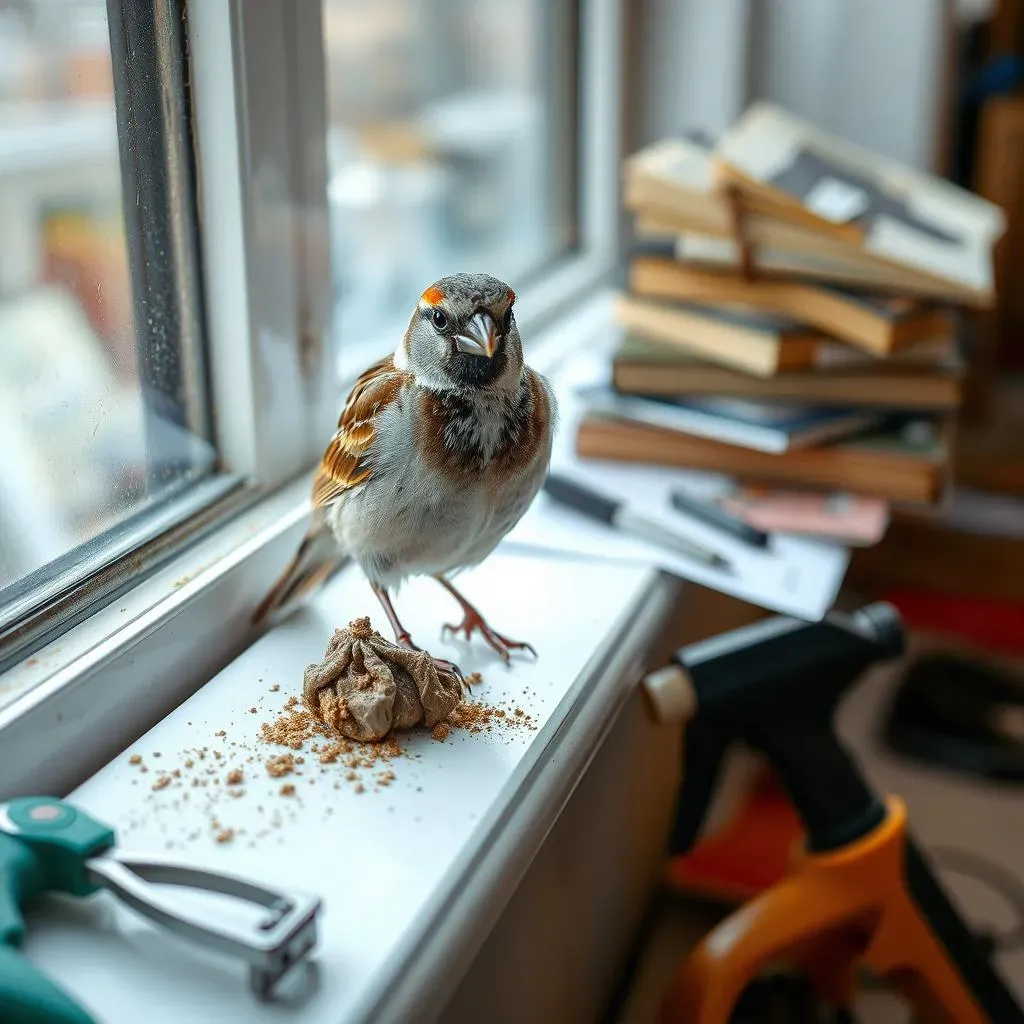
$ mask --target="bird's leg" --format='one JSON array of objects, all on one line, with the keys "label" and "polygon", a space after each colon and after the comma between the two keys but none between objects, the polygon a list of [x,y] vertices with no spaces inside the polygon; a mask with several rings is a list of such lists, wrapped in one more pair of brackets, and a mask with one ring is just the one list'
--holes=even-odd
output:
[{"label": "bird's leg", "polygon": [[409,632],[404,627],[398,618],[386,588],[378,584],[371,584],[371,588],[380,602],[383,608],[395,635],[396,641],[399,645],[412,650],[421,650],[412,641]]},{"label": "bird's leg", "polygon": [[[378,584],[371,584],[371,587],[381,604],[392,628],[398,645],[410,650],[421,651],[422,649],[412,642],[411,636],[399,620],[386,588]],[[456,675],[461,680],[463,675],[457,665],[444,659],[432,658],[435,668],[440,672],[445,672]]]},{"label": "bird's leg", "polygon": [[456,589],[452,583],[439,574],[435,579],[456,599],[463,610],[464,616],[463,620],[459,625],[447,624],[443,627],[445,633],[463,633],[468,641],[474,631],[479,631],[487,644],[499,654],[507,664],[510,660],[510,650],[526,650],[536,658],[536,652],[530,644],[513,640],[495,631],[486,621],[478,610]]}]

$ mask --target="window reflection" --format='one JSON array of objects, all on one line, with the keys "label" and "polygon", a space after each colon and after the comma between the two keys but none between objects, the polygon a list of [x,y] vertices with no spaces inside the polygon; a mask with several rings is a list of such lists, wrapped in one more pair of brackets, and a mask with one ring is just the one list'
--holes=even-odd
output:
[{"label": "window reflection", "polygon": [[358,371],[370,359],[394,347],[417,295],[427,283],[447,273],[475,269],[501,276],[520,288],[572,248],[576,221],[574,185],[576,4],[555,0],[325,0],[324,29],[327,60],[330,186],[337,327],[342,340],[343,373]]},{"label": "window reflection", "polygon": [[[0,262],[0,590],[85,543],[182,482],[209,470],[212,451],[169,423],[165,436],[146,428],[123,222],[117,134],[105,3],[92,0],[6,0],[0,3],[0,219],[4,234]],[[145,358],[165,358],[167,353],[147,352]]]}]

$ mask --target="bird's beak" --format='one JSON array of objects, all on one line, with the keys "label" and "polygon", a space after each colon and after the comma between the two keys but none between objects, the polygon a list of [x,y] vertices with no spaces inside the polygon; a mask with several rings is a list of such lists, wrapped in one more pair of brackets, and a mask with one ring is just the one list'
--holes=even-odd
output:
[{"label": "bird's beak", "polygon": [[492,317],[487,312],[477,312],[466,326],[465,332],[456,335],[456,343],[459,351],[491,358],[494,354],[496,346],[496,325]]}]

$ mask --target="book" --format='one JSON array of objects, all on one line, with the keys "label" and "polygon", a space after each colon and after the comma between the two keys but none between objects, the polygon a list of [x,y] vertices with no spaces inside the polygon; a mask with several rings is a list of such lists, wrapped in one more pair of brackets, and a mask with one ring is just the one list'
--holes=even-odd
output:
[{"label": "book", "polygon": [[[691,139],[669,137],[626,159],[624,167],[624,206],[639,214],[650,216],[663,223],[676,226],[669,234],[685,231],[705,232],[724,241],[735,237],[734,213],[727,199],[711,146]],[[804,226],[753,212],[745,217],[744,231],[753,244],[781,246],[812,256],[840,256],[882,269],[880,262],[848,241],[828,236]],[[908,277],[921,277],[920,273],[909,271]]]},{"label": "book", "polygon": [[782,371],[813,366],[819,347],[828,340],[821,332],[788,318],[723,306],[709,307],[669,301],[646,301],[624,293],[617,298],[615,312],[618,323],[630,331],[677,350],[763,377]]},{"label": "book", "polygon": [[[712,145],[690,139],[671,138],[660,141],[624,161],[623,205],[636,214],[637,232],[641,237],[697,236],[697,245],[722,263],[723,249],[736,264],[735,215],[726,198],[722,171],[716,164]],[[863,247],[858,239],[840,238],[751,209],[744,207],[743,232],[755,249],[752,259],[759,272],[782,273],[833,280],[887,292],[918,294],[970,305],[988,305],[992,296],[966,283]],[[683,248],[691,248],[694,243],[686,241]]]},{"label": "book", "polygon": [[740,190],[746,208],[852,244],[869,254],[946,279],[971,291],[978,306],[990,307],[994,301],[992,247],[1005,230],[1005,216],[997,206],[943,180],[903,166],[823,132],[771,103],[757,102],[719,137],[713,155],[719,177]]},{"label": "book", "polygon": [[630,264],[629,283],[633,295],[654,299],[695,303],[706,307],[721,304],[743,304],[763,312],[790,317],[877,355],[885,355],[914,341],[952,330],[948,311],[933,304],[896,296],[867,295],[803,282],[761,279],[746,281],[737,275],[707,270],[679,263],[672,258],[643,254],[634,258]]},{"label": "book", "polygon": [[613,387],[622,394],[670,398],[707,395],[887,409],[951,411],[960,407],[964,383],[964,365],[950,337],[921,342],[882,362],[844,346],[820,346],[812,366],[759,377],[705,361],[674,348],[628,333],[615,354],[612,366]]},{"label": "book", "polygon": [[805,405],[757,402],[748,400],[717,397],[678,399],[621,395],[608,387],[585,388],[577,394],[586,413],[648,425],[766,452],[780,453],[793,449],[808,447],[853,434],[877,423],[882,418],[879,413],[858,409],[824,408]]},{"label": "book", "polygon": [[627,209],[645,203],[654,203],[693,219],[715,233],[731,232],[729,213],[716,185],[716,176],[710,147],[702,142],[685,138],[668,138],[659,141],[626,159],[623,165],[623,188]]},{"label": "book", "polygon": [[848,546],[863,547],[879,543],[890,523],[889,503],[881,499],[837,492],[820,494],[771,489],[760,487],[739,487],[734,492],[721,495],[716,499],[723,509],[735,515],[756,528],[769,533],[780,532],[832,540]]},{"label": "book", "polygon": [[[901,267],[864,259],[858,252],[841,245],[830,251],[811,252],[792,248],[788,245],[760,245],[754,250],[753,263],[757,277],[821,281],[853,289],[869,290],[882,294],[902,294],[935,301],[971,304],[974,296],[963,293],[948,281],[922,277]],[[656,241],[673,246],[676,260],[706,269],[737,273],[741,270],[740,249],[732,237],[720,237],[674,226],[671,220],[646,212],[635,221],[635,234],[640,242]]]},{"label": "book", "polygon": [[868,433],[823,446],[771,454],[653,427],[590,415],[582,418],[576,437],[576,450],[579,457],[672,466],[733,475],[741,480],[855,493],[905,503],[934,504],[943,499],[948,482],[948,425],[927,419],[894,418]]}]

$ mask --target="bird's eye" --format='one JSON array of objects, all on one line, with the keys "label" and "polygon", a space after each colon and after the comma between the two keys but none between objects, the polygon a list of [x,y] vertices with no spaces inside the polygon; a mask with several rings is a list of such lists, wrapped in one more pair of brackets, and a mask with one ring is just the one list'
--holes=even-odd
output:
[{"label": "bird's eye", "polygon": [[448,326],[448,318],[444,312],[439,309],[434,309],[431,315],[431,319],[434,326],[438,331],[444,331]]},{"label": "bird's eye", "polygon": [[501,329],[502,335],[507,334],[510,329],[512,322],[513,314],[511,306],[507,311],[502,320]]}]

